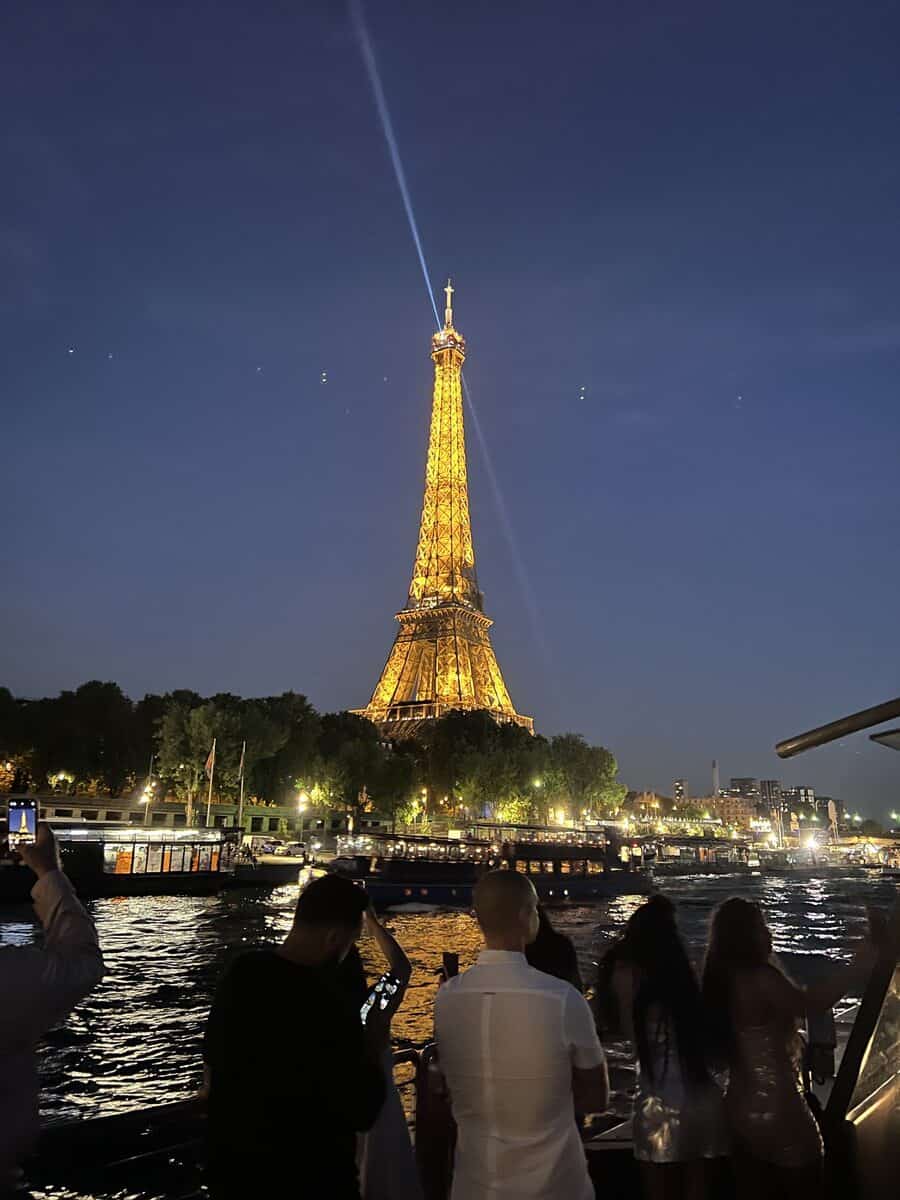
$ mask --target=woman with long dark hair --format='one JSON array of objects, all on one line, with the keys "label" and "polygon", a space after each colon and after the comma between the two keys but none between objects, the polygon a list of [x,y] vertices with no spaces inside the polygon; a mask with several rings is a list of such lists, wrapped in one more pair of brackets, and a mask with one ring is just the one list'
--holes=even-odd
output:
[{"label": "woman with long dark hair", "polygon": [[864,943],[853,962],[806,989],[793,983],[772,959],[772,937],[759,905],[735,896],[721,904],[714,914],[703,976],[703,993],[712,1026],[730,1071],[725,1106],[732,1133],[738,1191],[740,1197],[815,1197],[822,1188],[823,1145],[818,1125],[806,1101],[801,1072],[801,1042],[797,1026],[802,1017],[831,1008],[872,960],[871,943]]},{"label": "woman with long dark hair", "polygon": [[646,901],[632,914],[624,930],[606,953],[599,967],[597,997],[600,1020],[618,1025],[633,1043],[637,1064],[637,1087],[634,1104],[633,1143],[647,1195],[652,1198],[699,1200],[709,1191],[709,1161],[726,1156],[728,1145],[721,1093],[710,1074],[708,1037],[700,988],[677,927],[673,903],[659,894]]},{"label": "woman with long dark hair", "polygon": [[525,947],[525,957],[529,965],[545,973],[570,983],[580,992],[584,990],[575,948],[572,940],[554,928],[544,907],[541,903],[538,907],[539,926],[537,935],[534,941]]}]

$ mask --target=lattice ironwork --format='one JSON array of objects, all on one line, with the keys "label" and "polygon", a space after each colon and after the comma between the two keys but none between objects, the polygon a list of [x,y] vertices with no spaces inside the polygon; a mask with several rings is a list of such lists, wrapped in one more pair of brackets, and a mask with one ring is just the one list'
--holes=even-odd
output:
[{"label": "lattice ironwork", "polygon": [[465,356],[465,340],[453,326],[452,286],[447,282],[444,328],[433,336],[431,353],[435,368],[433,399],[423,506],[413,573],[406,607],[396,617],[401,625],[387,662],[367,707],[357,711],[400,735],[409,726],[456,709],[485,709],[500,721],[514,722],[532,730],[532,718],[519,715],[512,704],[489,638],[490,619],[484,615],[477,580],[469,510],[461,371]]}]

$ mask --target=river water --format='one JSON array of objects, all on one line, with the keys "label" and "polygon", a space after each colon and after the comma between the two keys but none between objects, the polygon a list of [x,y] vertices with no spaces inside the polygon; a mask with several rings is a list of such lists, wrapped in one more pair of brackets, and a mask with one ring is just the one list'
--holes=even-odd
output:
[{"label": "river water", "polygon": [[[64,1026],[50,1033],[40,1051],[45,1121],[105,1115],[191,1096],[201,1081],[201,1034],[215,983],[231,957],[250,947],[276,944],[288,930],[298,889],[285,887],[268,892],[234,891],[210,898],[165,897],[105,899],[92,903],[108,970],[103,984],[77,1008]],[[712,908],[728,895],[741,894],[759,901],[767,914],[778,952],[790,956],[790,969],[802,978],[815,957],[846,958],[854,941],[865,933],[865,905],[889,906],[896,896],[896,886],[882,880],[848,877],[794,881],[781,877],[670,879],[663,888],[678,905],[680,924],[691,951],[700,956]],[[476,956],[480,937],[470,914],[444,911],[390,915],[388,923],[414,962],[412,983],[392,1028],[398,1044],[420,1045],[429,1040],[436,973],[444,949],[458,952],[463,970]],[[586,982],[592,978],[590,964],[640,901],[638,897],[623,897],[601,904],[553,909],[553,923],[575,940]],[[242,1045],[249,1055],[277,1056],[286,1039],[314,1037],[316,1032],[293,1025],[290,1011],[260,1011],[243,1035]],[[0,909],[0,936],[5,943],[27,943],[39,936],[28,908]],[[360,949],[372,977],[383,969],[374,946],[365,940]],[[624,1049],[616,1047],[611,1058],[624,1065]]]}]

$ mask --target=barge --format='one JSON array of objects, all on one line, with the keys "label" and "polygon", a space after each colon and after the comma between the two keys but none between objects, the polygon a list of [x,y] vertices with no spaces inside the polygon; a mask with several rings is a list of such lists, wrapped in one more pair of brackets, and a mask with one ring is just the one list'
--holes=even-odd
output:
[{"label": "barge", "polygon": [[496,869],[515,870],[528,876],[542,902],[591,901],[627,894],[647,894],[653,889],[649,872],[619,863],[611,854],[603,831],[579,831],[527,826],[503,827],[502,838],[489,839],[482,828],[454,837],[376,834],[338,837],[336,855],[328,869],[360,881],[377,909],[412,905],[471,907],[474,886],[484,872]]},{"label": "barge", "polygon": [[[60,850],[63,868],[79,895],[85,899],[113,896],[211,894],[234,884],[234,866],[238,832],[219,828],[147,828],[131,825],[89,824],[61,826],[51,822]],[[28,902],[36,877],[23,863],[11,859],[0,862],[0,903]]]}]

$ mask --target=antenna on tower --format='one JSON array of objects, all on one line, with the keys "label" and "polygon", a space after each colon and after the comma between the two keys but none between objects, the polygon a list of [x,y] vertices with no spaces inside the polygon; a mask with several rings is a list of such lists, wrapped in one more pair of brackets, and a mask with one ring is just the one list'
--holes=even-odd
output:
[{"label": "antenna on tower", "polygon": [[453,327],[452,296],[454,289],[449,277],[445,289],[446,303],[444,321],[444,328],[449,329]]}]

